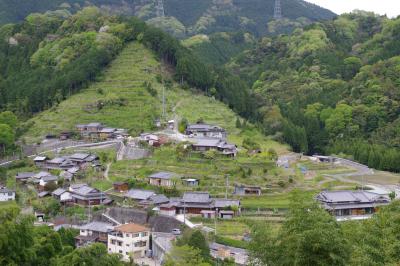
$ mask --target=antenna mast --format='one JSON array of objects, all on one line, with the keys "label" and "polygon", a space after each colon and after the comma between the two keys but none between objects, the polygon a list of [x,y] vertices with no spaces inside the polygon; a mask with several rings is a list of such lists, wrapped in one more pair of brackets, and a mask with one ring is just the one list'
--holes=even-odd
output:
[{"label": "antenna mast", "polygon": [[282,19],[282,15],[281,0],[275,0],[274,14],[274,18],[275,20],[279,20]]},{"label": "antenna mast", "polygon": [[157,17],[164,17],[165,15],[164,9],[164,5],[163,0],[155,0],[157,1],[156,6],[156,11]]}]

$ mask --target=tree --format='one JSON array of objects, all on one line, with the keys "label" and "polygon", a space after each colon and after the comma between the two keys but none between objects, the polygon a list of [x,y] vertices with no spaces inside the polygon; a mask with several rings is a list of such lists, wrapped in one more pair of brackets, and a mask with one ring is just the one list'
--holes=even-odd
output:
[{"label": "tree", "polygon": [[347,265],[350,257],[350,248],[340,227],[334,218],[312,200],[305,197],[298,192],[292,194],[289,212],[285,222],[275,237],[268,237],[266,241],[258,243],[272,242],[269,246],[258,247],[255,241],[268,236],[269,230],[260,226],[254,227],[252,236],[255,238],[250,246],[251,253],[253,254],[253,260],[259,260],[268,265]]},{"label": "tree", "polygon": [[174,246],[171,252],[167,255],[167,259],[165,263],[166,266],[186,266],[190,265],[197,266],[210,266],[210,264],[206,263],[203,259],[200,254],[200,250],[194,248],[187,245],[182,245],[184,246]]},{"label": "tree", "polygon": [[206,239],[202,233],[198,230],[197,230],[193,232],[188,240],[187,245],[188,245],[199,250],[200,252],[201,257],[205,260],[208,260],[210,257],[210,250]]},{"label": "tree", "polygon": [[15,135],[12,129],[9,125],[4,124],[0,124],[0,148],[2,148],[3,153],[5,150],[13,145],[15,140]]},{"label": "tree", "polygon": [[55,261],[55,265],[64,266],[73,266],[88,265],[95,266],[93,265],[100,266],[120,266],[124,265],[120,260],[119,255],[112,254],[108,254],[106,246],[104,244],[96,243],[87,247],[76,249],[70,253],[64,256],[59,258]]},{"label": "tree", "polygon": [[10,111],[7,111],[0,113],[0,124],[4,124],[9,126],[11,129],[15,130],[17,127],[18,123],[18,119],[16,115]]}]

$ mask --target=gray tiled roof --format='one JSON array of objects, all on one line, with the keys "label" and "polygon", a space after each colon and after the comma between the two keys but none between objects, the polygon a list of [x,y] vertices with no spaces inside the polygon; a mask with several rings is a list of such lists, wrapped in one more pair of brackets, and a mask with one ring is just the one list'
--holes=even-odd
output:
[{"label": "gray tiled roof", "polygon": [[168,203],[169,201],[168,197],[164,196],[166,195],[161,194],[159,195],[157,195],[151,196],[149,200],[152,201],[153,204],[157,204]]},{"label": "gray tiled roof", "polygon": [[94,221],[80,227],[80,230],[87,230],[99,232],[106,233],[112,230],[113,230],[114,226],[112,224],[103,222]]},{"label": "gray tiled roof", "polygon": [[94,188],[87,186],[81,186],[83,187],[79,187],[79,188],[74,190],[74,193],[82,195],[87,195],[94,192],[96,193],[100,192],[100,191]]},{"label": "gray tiled roof", "polygon": [[223,208],[233,206],[240,206],[240,200],[224,199],[215,199],[214,204],[216,208]]},{"label": "gray tiled roof", "polygon": [[66,190],[62,188],[59,188],[52,192],[53,195],[60,196],[65,192],[66,192]]},{"label": "gray tiled roof", "polygon": [[217,147],[219,146],[221,141],[220,139],[204,138],[198,138],[200,139],[195,139],[195,143],[193,144],[194,146],[211,147]]},{"label": "gray tiled roof", "polygon": [[211,201],[210,194],[207,192],[185,192],[182,198],[182,199],[185,202],[198,203],[208,203]]},{"label": "gray tiled roof", "polygon": [[101,123],[97,122],[93,122],[86,125],[88,127],[100,127],[103,125]]},{"label": "gray tiled roof", "polygon": [[63,163],[66,159],[61,157],[57,157],[51,160],[47,161],[47,163],[54,164],[59,164]]},{"label": "gray tiled roof", "polygon": [[159,173],[155,173],[149,176],[149,178],[164,179],[170,179],[177,175],[176,174],[168,172],[157,172]]},{"label": "gray tiled roof", "polygon": [[52,175],[48,172],[42,171],[38,173],[34,176],[34,177],[38,179],[39,179],[46,176],[50,176]]},{"label": "gray tiled roof", "polygon": [[35,173],[31,172],[22,172],[20,174],[19,172],[16,176],[16,179],[27,179],[32,177],[35,176]]},{"label": "gray tiled roof", "polygon": [[82,153],[76,153],[69,156],[70,159],[83,160],[90,156],[90,154]]},{"label": "gray tiled roof", "polygon": [[192,124],[187,127],[188,132],[189,131],[224,131],[224,129],[218,126],[211,125],[207,124]]},{"label": "gray tiled roof", "polygon": [[150,198],[151,196],[155,195],[155,192],[153,191],[137,189],[130,189],[125,195],[126,197],[138,200],[146,200]]},{"label": "gray tiled roof", "polygon": [[71,183],[70,188],[74,190],[79,189],[79,188],[85,186],[89,186],[85,183],[82,183],[78,184],[72,184]]},{"label": "gray tiled roof", "polygon": [[317,197],[317,199],[323,202],[330,203],[362,203],[373,202],[377,200],[377,199],[381,197],[382,196],[371,192],[363,191],[322,191]]},{"label": "gray tiled roof", "polygon": [[58,179],[58,177],[56,176],[51,175],[49,176],[45,176],[40,179],[43,180],[45,182],[57,181]]}]

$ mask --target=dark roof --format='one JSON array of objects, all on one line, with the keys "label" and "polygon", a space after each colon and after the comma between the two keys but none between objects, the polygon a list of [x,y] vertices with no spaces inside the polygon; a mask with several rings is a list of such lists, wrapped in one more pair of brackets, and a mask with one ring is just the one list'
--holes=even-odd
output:
[{"label": "dark roof", "polygon": [[176,174],[168,172],[157,172],[159,173],[155,173],[149,176],[149,178],[160,179],[170,179],[177,175]]},{"label": "dark roof", "polygon": [[210,194],[207,192],[185,192],[182,198],[183,203],[184,202],[197,203],[208,203],[211,201]]},{"label": "dark roof", "polygon": [[168,197],[164,196],[166,195],[161,194],[159,195],[157,195],[151,196],[149,200],[154,204],[157,204],[168,203],[169,201]]}]

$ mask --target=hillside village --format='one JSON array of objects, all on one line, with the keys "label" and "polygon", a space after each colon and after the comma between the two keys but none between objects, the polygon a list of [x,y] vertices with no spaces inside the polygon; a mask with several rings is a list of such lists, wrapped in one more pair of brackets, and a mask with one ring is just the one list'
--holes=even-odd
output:
[{"label": "hillside village", "polygon": [[[56,152],[46,152],[28,159],[29,171],[15,171],[13,186],[5,187],[0,190],[0,201],[15,201],[16,193],[26,201],[36,201],[43,205],[53,201],[63,210],[83,210],[78,220],[75,213],[71,215],[53,216],[36,204],[33,209],[37,225],[45,224],[57,230],[61,228],[79,228],[79,233],[75,238],[76,247],[84,247],[96,242],[105,244],[109,253],[122,254],[123,260],[162,265],[175,240],[186,230],[199,230],[207,234],[219,235],[220,226],[224,228],[236,225],[246,228],[246,220],[261,219],[273,221],[279,226],[286,205],[274,204],[274,194],[307,184],[311,196],[329,213],[340,221],[366,219],[372,216],[381,206],[388,205],[392,199],[389,190],[354,190],[356,182],[339,182],[328,179],[324,180],[319,173],[338,173],[355,171],[339,158],[318,155],[311,157],[289,154],[283,154],[272,157],[259,156],[264,152],[258,148],[246,148],[228,142],[229,134],[224,128],[201,121],[186,126],[182,133],[176,127],[179,123],[170,120],[164,126],[160,125],[158,131],[143,133],[131,137],[125,129],[110,128],[99,122],[77,125],[56,135],[45,136],[45,141],[57,139],[53,148]],[[232,165],[239,164],[246,157],[253,161],[259,161],[256,165],[265,164],[266,173],[273,171],[279,176],[287,174],[291,176],[287,184],[278,183],[275,189],[269,181],[266,186],[256,182],[251,182],[245,177],[252,168],[244,171],[240,179],[236,173],[225,174],[221,184],[210,183],[202,177],[180,169],[179,160],[199,160],[205,163]],[[244,229],[227,236],[222,235],[210,243],[210,252],[215,259],[231,258],[238,265],[248,265],[248,255],[245,246],[248,230]],[[175,172],[161,166],[146,170],[142,176],[138,163],[134,171],[129,170],[115,178],[108,177],[112,164],[158,159],[156,153],[171,149],[177,152]],[[131,160],[119,155],[120,151],[128,149],[148,150],[140,159]],[[64,148],[63,142],[68,142],[72,137],[79,143],[77,148]],[[82,147],[90,147],[85,152]],[[94,144],[94,150],[89,149]]]},{"label": "hillside village", "polygon": [[[183,44],[198,41],[199,35],[182,42],[136,18],[113,16],[93,6],[73,14],[56,12],[33,14],[20,24],[0,26],[0,49],[0,62],[7,65],[0,68],[0,233],[0,265],[121,265],[192,266],[275,265],[397,265],[399,259],[400,176],[398,172],[398,101],[397,58],[367,66],[368,47],[384,37],[392,41],[400,22],[360,11],[336,18],[331,22],[318,22],[288,35],[268,36],[250,50],[223,60],[228,65],[214,66],[203,63],[196,54],[215,57],[207,47],[212,46],[216,49],[227,40],[240,43],[250,41],[247,33],[218,33],[225,41],[217,45],[205,35],[201,49],[194,53]],[[204,12],[207,18],[219,17],[224,7],[229,6],[238,14],[233,1],[212,1],[213,5]],[[277,8],[278,15],[269,26],[288,23]],[[244,29],[253,25],[243,17],[239,17]],[[81,9],[64,3],[64,9]],[[138,13],[145,13],[151,6],[146,5]],[[235,50],[225,46],[227,53],[236,54]],[[217,24],[232,21],[225,16]],[[299,20],[295,27],[311,23]],[[395,47],[390,41],[385,47]],[[364,87],[369,90],[365,97]]]}]

